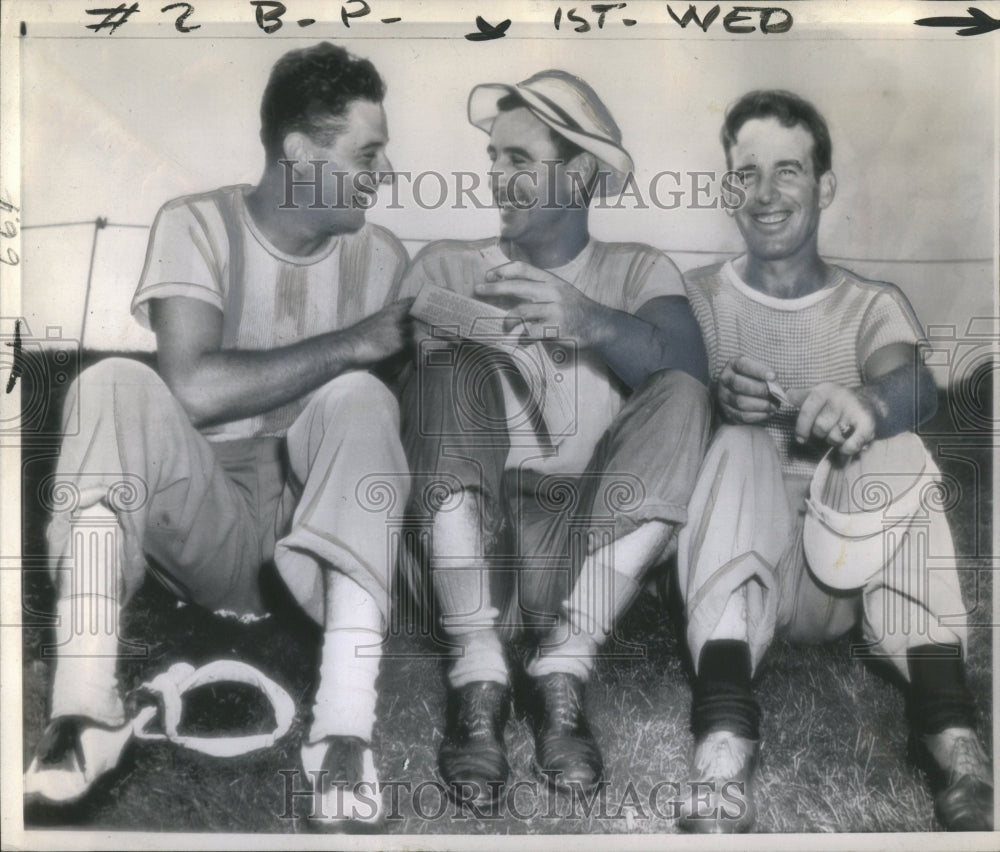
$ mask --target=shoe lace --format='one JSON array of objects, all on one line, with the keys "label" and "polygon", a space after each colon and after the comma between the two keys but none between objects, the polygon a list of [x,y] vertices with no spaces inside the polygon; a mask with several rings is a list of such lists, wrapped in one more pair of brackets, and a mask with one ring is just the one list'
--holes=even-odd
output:
[{"label": "shoe lace", "polygon": [[568,678],[558,677],[552,679],[548,700],[549,718],[559,726],[568,727],[575,725],[582,711],[580,697]]},{"label": "shoe lace", "polygon": [[476,738],[492,736],[493,726],[492,720],[494,708],[494,702],[490,693],[482,689],[477,689],[472,691],[467,702],[464,706],[463,721],[471,736]]},{"label": "shoe lace", "polygon": [[957,735],[952,743],[950,774],[951,780],[956,780],[965,776],[989,779],[983,765],[983,758],[978,742],[974,736],[966,734]]}]

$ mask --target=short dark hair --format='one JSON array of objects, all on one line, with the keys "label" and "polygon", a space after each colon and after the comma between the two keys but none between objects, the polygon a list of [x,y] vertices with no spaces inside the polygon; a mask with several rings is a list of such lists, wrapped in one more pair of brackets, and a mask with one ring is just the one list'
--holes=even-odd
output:
[{"label": "short dark hair", "polygon": [[721,139],[726,155],[728,166],[732,166],[730,153],[739,131],[746,122],[752,119],[776,118],[782,126],[790,128],[801,125],[810,133],[813,139],[812,159],[816,178],[832,168],[832,145],[826,120],[810,102],[791,92],[783,90],[755,90],[744,95],[727,110],[721,134]]},{"label": "short dark hair", "polygon": [[261,139],[270,160],[281,158],[284,138],[291,132],[304,132],[324,144],[330,144],[343,127],[342,119],[352,101],[360,99],[381,103],[385,95],[385,84],[370,60],[354,57],[346,50],[326,41],[308,48],[293,50],[283,55],[273,67],[261,101]]},{"label": "short dark hair", "polygon": [[[568,162],[585,150],[547,125],[551,139],[555,145],[559,159],[564,162]],[[530,104],[517,92],[510,92],[499,99],[497,103],[498,112],[512,111],[522,107],[531,110]]]}]

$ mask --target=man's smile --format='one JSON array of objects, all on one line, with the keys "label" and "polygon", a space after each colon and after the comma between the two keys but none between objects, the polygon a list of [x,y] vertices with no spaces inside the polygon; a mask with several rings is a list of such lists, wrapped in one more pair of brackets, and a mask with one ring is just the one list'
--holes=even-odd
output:
[{"label": "man's smile", "polygon": [[779,226],[792,216],[792,212],[787,210],[774,211],[755,213],[751,217],[756,224],[767,227],[774,227]]}]

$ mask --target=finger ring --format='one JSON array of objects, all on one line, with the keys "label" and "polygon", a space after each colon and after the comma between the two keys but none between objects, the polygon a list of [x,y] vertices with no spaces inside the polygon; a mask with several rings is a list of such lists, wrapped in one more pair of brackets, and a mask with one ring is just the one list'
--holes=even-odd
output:
[{"label": "finger ring", "polygon": [[843,440],[847,440],[854,434],[855,428],[854,424],[849,423],[847,424],[839,424],[839,427]]}]

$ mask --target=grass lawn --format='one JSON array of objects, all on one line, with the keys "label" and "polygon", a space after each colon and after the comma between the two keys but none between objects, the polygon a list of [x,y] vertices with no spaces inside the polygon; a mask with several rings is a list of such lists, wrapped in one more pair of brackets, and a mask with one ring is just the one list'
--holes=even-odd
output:
[{"label": "grass lawn", "polygon": [[[435,755],[442,736],[444,697],[441,663],[419,630],[401,630],[389,640],[381,677],[375,752],[381,780],[424,784],[422,799],[400,794],[385,827],[388,832],[412,834],[675,833],[668,786],[651,809],[649,794],[658,782],[683,782],[692,741],[688,726],[690,686],[675,612],[651,595],[642,596],[622,627],[623,637],[641,649],[632,659],[600,659],[588,691],[589,712],[607,763],[606,803],[571,812],[567,799],[549,800],[540,787],[522,786],[514,805],[526,818],[504,813],[476,816],[441,805]],[[248,626],[179,603],[152,581],[139,592],[128,612],[124,634],[145,649],[145,656],[124,662],[119,672],[124,688],[131,688],[179,659],[197,663],[224,656],[249,661],[286,687],[301,709],[290,734],[271,749],[232,759],[214,758],[167,744],[134,741],[120,767],[80,806],[63,813],[34,809],[26,813],[26,827],[61,826],[150,831],[295,832],[303,828],[292,816],[309,805],[301,798],[289,800],[282,770],[294,770],[317,662],[319,634],[289,603],[278,598],[271,618]],[[794,647],[778,639],[757,681],[757,695],[764,711],[756,830],[766,832],[939,831],[924,778],[908,760],[903,697],[891,675],[853,657],[851,636],[820,647]],[[951,449],[940,465],[961,485],[961,499],[950,515],[959,554],[988,567],[994,505],[988,489],[988,450],[958,438],[928,442]],[[980,730],[989,749],[992,745],[990,608],[992,591],[990,571],[961,573],[966,600],[972,606],[968,671],[980,712]],[[245,689],[215,687],[192,694],[184,723],[188,731],[260,731],[269,725],[264,701]],[[25,762],[29,759],[44,725],[50,670],[39,650],[49,635],[43,625],[24,628],[23,709]],[[517,708],[506,733],[514,781],[531,779],[533,745],[529,723]],[[25,483],[25,555],[42,555],[44,520],[32,508],[31,493],[40,471],[52,463],[50,447]],[[53,590],[44,571],[24,573],[27,622],[52,608]]]}]

